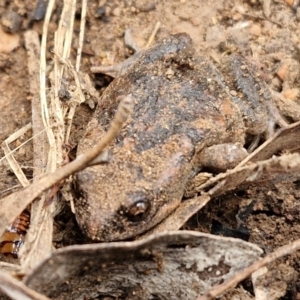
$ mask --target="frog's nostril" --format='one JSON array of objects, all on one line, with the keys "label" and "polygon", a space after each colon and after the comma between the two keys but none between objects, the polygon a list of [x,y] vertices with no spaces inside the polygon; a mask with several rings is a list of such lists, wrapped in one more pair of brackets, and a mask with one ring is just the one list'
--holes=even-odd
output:
[{"label": "frog's nostril", "polygon": [[150,203],[147,199],[143,199],[137,201],[128,208],[127,213],[128,219],[133,222],[136,222],[144,220],[148,215],[150,210]]}]

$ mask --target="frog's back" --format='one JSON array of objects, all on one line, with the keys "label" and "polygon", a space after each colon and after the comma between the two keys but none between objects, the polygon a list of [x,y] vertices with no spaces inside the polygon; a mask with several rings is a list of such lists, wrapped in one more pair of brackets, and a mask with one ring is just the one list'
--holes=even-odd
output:
[{"label": "frog's back", "polygon": [[214,139],[217,133],[225,142],[230,142],[230,138],[242,137],[244,129],[239,111],[230,97],[223,88],[222,76],[212,65],[208,60],[202,57],[194,58],[191,38],[186,34],[182,33],[170,37],[161,44],[159,44],[148,50],[131,67],[126,74],[114,80],[105,92],[99,104],[96,114],[100,123],[104,128],[108,127],[115,112],[120,98],[130,93],[135,101],[135,105],[131,120],[118,138],[118,146],[122,146],[125,138],[134,144],[134,150],[138,152],[144,151],[164,142],[173,135],[180,134],[189,137],[195,145],[200,145],[199,149],[215,142],[208,139]]},{"label": "frog's back", "polygon": [[121,98],[130,94],[135,101],[133,113],[114,143],[109,148],[113,154],[109,164],[90,167],[78,174],[77,181],[80,196],[75,203],[78,222],[87,235],[96,240],[117,240],[135,236],[151,228],[164,218],[179,205],[192,170],[191,161],[195,153],[205,147],[219,143],[243,142],[244,127],[239,110],[225,89],[221,74],[204,58],[194,58],[190,37],[185,34],[179,34],[170,37],[142,53],[137,61],[128,69],[126,73],[115,79],[105,91],[101,98],[93,119],[88,126],[86,135],[79,145],[79,153],[89,149],[99,140],[109,125]]}]

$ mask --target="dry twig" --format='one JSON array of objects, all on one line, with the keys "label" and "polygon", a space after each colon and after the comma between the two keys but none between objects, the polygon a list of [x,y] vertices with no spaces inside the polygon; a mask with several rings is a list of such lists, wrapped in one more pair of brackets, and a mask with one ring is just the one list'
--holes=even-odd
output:
[{"label": "dry twig", "polygon": [[51,299],[33,290],[28,287],[23,283],[9,275],[0,270],[0,287],[2,291],[3,291],[13,299],[18,299],[39,300],[49,300]]},{"label": "dry twig", "polygon": [[281,247],[277,249],[273,252],[269,254],[265,257],[255,262],[248,267],[241,271],[236,273],[230,280],[224,282],[224,283],[214,287],[208,291],[205,295],[198,297],[197,300],[207,300],[212,299],[220,295],[236,285],[238,283],[243,280],[249,276],[254,272],[268,264],[279,258],[290,254],[300,249],[300,239]]},{"label": "dry twig", "polygon": [[43,192],[61,180],[87,167],[92,160],[96,158],[109,143],[117,136],[132,110],[134,102],[130,95],[129,95],[120,102],[119,107],[109,129],[96,146],[88,152],[77,157],[75,160],[52,173],[44,176],[26,188],[8,196],[0,200],[0,206],[3,208],[0,212],[0,236],[5,231],[6,225],[12,223],[15,218],[36,198]]},{"label": "dry twig", "polygon": [[9,144],[17,139],[30,129],[32,128],[31,123],[26,125],[10,136],[2,143],[2,146],[5,156],[4,156],[18,179],[22,186],[25,187],[29,185],[29,182],[21,168],[15,159],[13,155],[13,151],[10,150],[9,145]]}]

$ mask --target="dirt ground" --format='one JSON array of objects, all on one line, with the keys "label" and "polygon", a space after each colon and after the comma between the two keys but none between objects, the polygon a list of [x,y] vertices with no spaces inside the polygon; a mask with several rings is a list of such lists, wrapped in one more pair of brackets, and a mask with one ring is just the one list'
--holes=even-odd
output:
[{"label": "dirt ground", "polygon": [[[286,0],[211,1],[187,0],[161,1],[103,0],[89,0],[81,70],[89,73],[97,90],[101,93],[112,79],[108,76],[91,73],[90,67],[96,65],[112,65],[122,61],[132,55],[133,51],[124,44],[124,32],[131,27],[136,43],[143,48],[158,21],[161,25],[155,39],[170,33],[187,32],[193,39],[197,51],[215,57],[225,52],[238,52],[250,60],[257,68],[269,86],[274,90],[281,93],[288,101],[300,104],[299,80],[300,76],[300,40],[300,8]],[[202,232],[238,237],[256,244],[268,254],[278,247],[299,238],[300,228],[300,180],[295,176],[282,176],[275,181],[252,185],[248,185],[214,199],[186,224],[185,229],[198,230]],[[7,137],[31,121],[31,102],[32,96],[29,89],[29,81],[27,65],[27,55],[24,44],[24,33],[29,26],[41,34],[43,21],[29,21],[35,8],[35,1],[23,0],[13,0],[0,2],[0,13],[3,25],[7,13],[13,11],[19,14],[21,22],[15,33],[0,33],[0,118],[1,122],[0,141],[4,141]],[[274,274],[279,285],[286,285],[286,293],[279,299],[300,299],[300,253],[296,252],[291,255],[277,261],[274,267]],[[55,227],[56,233],[54,244],[57,248],[76,243],[84,243],[85,239],[82,235],[70,210],[66,208],[56,219]],[[4,159],[0,161],[0,198],[21,187]],[[77,111],[72,134],[72,144],[77,144],[93,111],[88,105],[84,104]],[[17,151],[15,156],[28,178],[32,177],[32,147],[30,143]],[[62,4],[57,3],[51,25],[52,33],[56,30]],[[17,147],[32,135],[29,131],[10,146]],[[244,281],[242,286],[252,294],[251,281]],[[78,18],[75,22],[75,32],[79,31],[80,4],[78,4]],[[71,55],[75,57],[78,40],[75,39]],[[288,267],[292,276],[287,276],[284,270]],[[48,62],[52,58],[49,45]],[[0,158],[4,155],[0,149]],[[294,117],[289,122],[297,121]],[[15,42],[16,46],[9,46]]]}]

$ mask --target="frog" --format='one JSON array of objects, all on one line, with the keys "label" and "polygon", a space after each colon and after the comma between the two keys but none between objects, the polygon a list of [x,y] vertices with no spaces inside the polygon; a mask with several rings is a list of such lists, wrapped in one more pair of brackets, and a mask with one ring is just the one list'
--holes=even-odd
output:
[{"label": "frog", "polygon": [[[134,102],[133,111],[117,138],[108,146],[109,159],[105,162],[90,166],[76,175],[76,197],[74,201],[76,218],[83,232],[93,241],[106,242],[132,239],[148,231],[167,217],[179,206],[183,198],[186,186],[195,175],[206,168],[205,153],[210,153],[208,165],[213,165],[214,155],[210,155],[215,150],[216,156],[225,149],[231,161],[231,168],[248,155],[245,144],[249,139],[269,133],[271,125],[277,122],[272,112],[272,100],[268,89],[255,68],[244,58],[238,54],[233,54],[223,57],[222,62],[217,63],[205,55],[196,53],[191,37],[186,33],[177,33],[159,41],[151,47],[134,54],[129,60],[115,68],[115,78],[105,90],[98,102],[97,107],[83,137],[78,146],[77,155],[87,151],[97,143],[108,129],[120,101],[129,95]],[[214,166],[214,172],[219,172],[225,167],[219,168]]]}]

